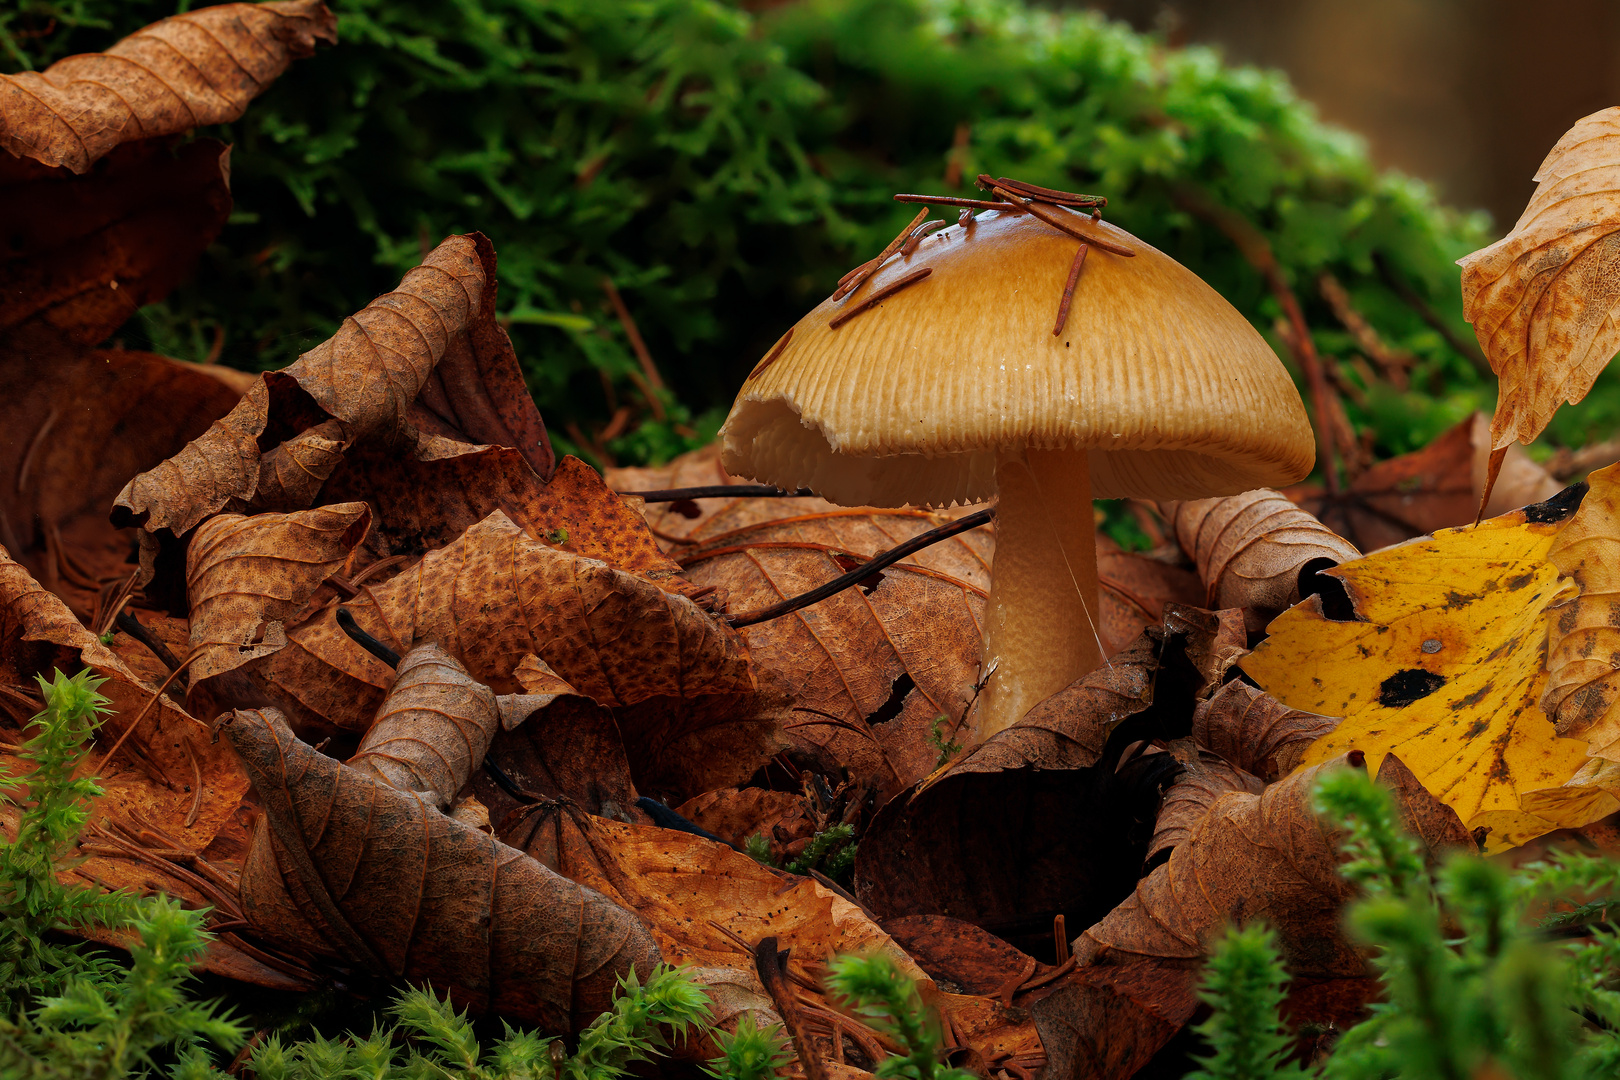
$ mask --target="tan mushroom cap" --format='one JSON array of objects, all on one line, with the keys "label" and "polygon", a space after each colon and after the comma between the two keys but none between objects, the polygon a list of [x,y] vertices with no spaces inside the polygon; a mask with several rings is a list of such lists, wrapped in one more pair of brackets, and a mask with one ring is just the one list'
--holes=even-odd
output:
[{"label": "tan mushroom cap", "polygon": [[[994,494],[999,450],[1088,450],[1093,497],[1200,498],[1295,482],[1308,474],[1314,461],[1314,437],[1297,392],[1279,359],[1245,318],[1195,274],[1144,242],[1104,222],[1085,226],[1137,251],[1133,259],[1091,247],[1061,336],[1051,333],[1078,241],[1031,216],[989,212],[968,227],[952,226],[924,240],[909,258],[892,258],[861,288],[840,302],[824,301],[794,327],[784,349],[746,381],[721,432],[723,464],[729,472],[790,488],[807,487],[842,505],[939,506],[983,500]],[[891,282],[924,266],[932,273],[833,330],[828,321]]]}]

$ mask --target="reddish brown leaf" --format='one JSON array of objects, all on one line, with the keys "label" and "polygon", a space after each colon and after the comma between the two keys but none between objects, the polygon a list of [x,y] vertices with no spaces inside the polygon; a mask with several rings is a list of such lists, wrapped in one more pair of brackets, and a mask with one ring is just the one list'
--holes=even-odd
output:
[{"label": "reddish brown leaf", "polygon": [[[81,178],[0,156],[0,234],[8,237],[7,252],[0,260],[0,325],[14,349],[99,345],[141,306],[162,299],[185,275],[223,227],[230,211],[228,147],[206,138],[172,150],[158,141],[121,147]],[[5,137],[5,123],[0,119],[0,141]]]},{"label": "reddish brown leaf", "polygon": [[238,120],[250,102],[296,58],[312,55],[316,41],[336,41],[336,20],[319,0],[285,0],[261,4],[228,4],[170,17],[140,30],[101,54],[70,55],[42,72],[0,76],[0,146],[12,154],[81,173],[119,143],[190,131],[197,127]]},{"label": "reddish brown leaf", "polygon": [[1309,566],[1324,567],[1359,557],[1360,552],[1282,494],[1265,488],[1230,497],[1161,505],[1182,550],[1193,560],[1206,587],[1210,607],[1248,609],[1255,614],[1253,629],[1261,629],[1274,615],[1300,600],[1300,572]]},{"label": "reddish brown leaf", "polygon": [[440,809],[448,809],[483,760],[500,725],[494,693],[468,675],[463,667],[434,643],[423,643],[404,655],[383,705],[348,766],[402,791],[426,794]]},{"label": "reddish brown leaf", "polygon": [[[612,712],[579,698],[557,700],[554,706],[536,712],[519,727],[497,733],[487,755],[521,789],[543,799],[568,800],[589,814],[629,821],[636,812],[637,792],[631,778],[630,765]],[[521,804],[501,789],[491,777],[481,773],[473,776],[475,794],[490,808],[492,822],[498,826]],[[549,865],[555,865],[555,859],[542,858]]]},{"label": "reddish brown leaf", "polygon": [[1107,655],[1111,656],[1131,644],[1143,630],[1160,622],[1167,604],[1199,606],[1205,602],[1205,588],[1194,572],[1142,554],[1111,550],[1111,543],[1099,532],[1097,555],[1100,611],[1099,630]]},{"label": "reddish brown leaf", "polygon": [[885,920],[882,928],[943,988],[962,993],[995,996],[1015,977],[1030,972],[1025,978],[1034,978],[1052,969],[1051,965],[1040,964],[1005,942],[972,924],[941,915],[914,915]]},{"label": "reddish brown leaf", "polygon": [[707,792],[676,807],[677,812],[709,831],[739,847],[743,847],[751,836],[759,835],[769,843],[772,857],[779,862],[798,853],[815,832],[815,821],[803,795],[751,787],[742,789],[728,788]]},{"label": "reddish brown leaf", "polygon": [[1407,831],[1421,838],[1431,855],[1458,850],[1476,853],[1479,847],[1456,812],[1429,792],[1407,766],[1395,754],[1386,754],[1376,775],[1378,782],[1391,790],[1396,796],[1403,824]]},{"label": "reddish brown leaf", "polygon": [[207,520],[194,532],[187,550],[187,593],[190,606],[190,651],[197,656],[188,669],[194,682],[213,677],[276,651],[286,644],[285,624],[298,614],[328,575],[342,567],[371,524],[370,510],[364,503],[349,503],[286,514],[218,514]]},{"label": "reddish brown leaf", "polygon": [[1207,753],[1189,763],[1165,793],[1148,853],[1150,863],[1162,852],[1168,852],[1188,839],[1203,820],[1209,809],[1220,796],[1234,791],[1258,795],[1267,786],[1264,780]]},{"label": "reddish brown leaf", "polygon": [[527,856],[433,809],[414,794],[403,792],[321,755],[295,738],[278,712],[238,711],[222,730],[241,755],[265,808],[242,874],[242,905],[248,919],[265,937],[362,967],[378,975],[428,981],[462,1005],[561,1031],[581,1025],[609,1006],[615,979],[637,968],[644,976],[658,959],[657,947],[636,918],[602,895],[558,877]]},{"label": "reddish brown leaf", "polygon": [[1338,719],[1291,709],[1255,688],[1235,680],[1223,686],[1213,697],[1199,705],[1193,717],[1192,738],[1200,748],[1210,751],[1232,765],[1269,783],[1294,770],[1311,743],[1337,726]]}]

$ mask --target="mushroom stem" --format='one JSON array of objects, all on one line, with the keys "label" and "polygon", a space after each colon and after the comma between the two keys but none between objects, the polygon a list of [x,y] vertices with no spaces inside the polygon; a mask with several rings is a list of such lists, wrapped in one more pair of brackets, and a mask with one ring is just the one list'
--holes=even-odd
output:
[{"label": "mushroom stem", "polygon": [[991,672],[975,707],[973,728],[978,742],[1012,725],[1035,705],[1101,665],[1097,631],[1099,613],[1093,508],[1086,451],[1026,451],[1004,452],[997,464],[998,501],[995,552],[984,634],[983,671]]}]

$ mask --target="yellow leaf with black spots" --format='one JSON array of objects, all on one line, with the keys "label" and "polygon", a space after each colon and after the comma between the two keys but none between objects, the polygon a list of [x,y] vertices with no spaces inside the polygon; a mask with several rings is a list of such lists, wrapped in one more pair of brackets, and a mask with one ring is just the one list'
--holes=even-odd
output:
[{"label": "yellow leaf with black spots", "polygon": [[[1337,728],[1313,744],[1303,763],[1315,764],[1357,748],[1375,774],[1385,754],[1396,753],[1429,791],[1453,808],[1489,851],[1503,850],[1555,829],[1582,825],[1612,810],[1616,802],[1603,787],[1573,778],[1589,761],[1585,742],[1560,737],[1538,703],[1548,680],[1544,665],[1550,606],[1567,600],[1577,592],[1547,556],[1580,493],[1576,492],[1466,528],[1447,529],[1326,571],[1341,580],[1350,603],[1331,603],[1333,618],[1315,596],[1279,616],[1268,628],[1269,636],[1241,665],[1262,688],[1288,707],[1344,718]],[[1535,791],[1530,808],[1520,798]]]}]

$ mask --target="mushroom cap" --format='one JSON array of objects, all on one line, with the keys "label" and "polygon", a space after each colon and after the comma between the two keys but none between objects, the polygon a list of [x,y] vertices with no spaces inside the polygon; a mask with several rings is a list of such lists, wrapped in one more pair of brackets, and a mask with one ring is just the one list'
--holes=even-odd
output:
[{"label": "mushroom cap", "polygon": [[[1051,332],[1079,241],[1028,215],[991,211],[968,227],[952,226],[924,239],[909,258],[893,256],[859,289],[841,301],[825,300],[801,320],[746,381],[721,432],[723,466],[731,473],[790,488],[807,487],[840,505],[943,506],[991,497],[999,452],[1022,449],[1087,450],[1095,498],[1196,499],[1297,482],[1310,472],[1315,440],[1297,391],[1280,361],[1250,323],[1206,283],[1168,256],[1111,224],[1076,221],[1137,251],[1131,258],[1090,247],[1061,336]],[[891,282],[924,266],[933,272],[834,329],[828,321]]]}]

